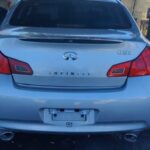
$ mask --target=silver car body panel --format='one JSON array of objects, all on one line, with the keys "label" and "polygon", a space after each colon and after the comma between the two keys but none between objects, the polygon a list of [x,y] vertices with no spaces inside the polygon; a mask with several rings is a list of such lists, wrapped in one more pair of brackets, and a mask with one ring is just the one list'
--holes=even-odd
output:
[{"label": "silver car body panel", "polygon": [[[0,124],[1,128],[6,128],[6,129],[22,131],[45,132],[65,132],[70,133],[77,132],[81,133],[88,132],[113,132],[122,131],[143,130],[149,128],[150,124],[150,120],[149,116],[150,110],[149,108],[150,104],[150,91],[149,86],[150,78],[149,76],[145,77],[129,78],[127,84],[124,88],[113,90],[96,90],[80,91],[50,90],[35,89],[23,88],[18,88],[12,83],[12,76],[0,75],[0,95],[1,99],[0,112]],[[94,124],[81,125],[70,127],[48,124],[50,123],[44,123],[42,110],[48,108],[64,108],[93,109],[97,110],[94,120]]]},{"label": "silver car body panel", "polygon": [[[121,87],[125,84],[127,77],[113,78],[108,78],[107,73],[111,66],[117,64],[135,59],[143,50],[146,46],[146,43],[141,41],[135,41],[136,37],[132,32],[126,31],[116,31],[112,30],[104,31],[84,31],[83,35],[79,30],[56,30],[54,34],[54,29],[46,29],[38,28],[40,29],[28,28],[14,28],[1,31],[3,32],[0,35],[7,36],[0,41],[2,51],[6,56],[21,60],[29,63],[34,72],[33,76],[23,75],[13,75],[15,82],[20,85],[29,86],[36,87],[34,86],[39,86],[47,88],[96,88],[98,89],[115,88]],[[66,38],[70,37],[73,39],[83,39],[85,40],[94,39],[98,41],[96,44],[91,42],[78,44],[79,43],[64,43],[42,42],[36,42],[32,40],[51,40],[51,38],[56,39],[56,42],[58,37],[61,38],[61,37]],[[76,53],[77,57],[77,60],[65,60],[63,55],[67,52],[72,53]],[[72,35],[68,36],[71,31]],[[11,35],[9,37],[6,35]],[[9,40],[9,45],[7,44]]]}]

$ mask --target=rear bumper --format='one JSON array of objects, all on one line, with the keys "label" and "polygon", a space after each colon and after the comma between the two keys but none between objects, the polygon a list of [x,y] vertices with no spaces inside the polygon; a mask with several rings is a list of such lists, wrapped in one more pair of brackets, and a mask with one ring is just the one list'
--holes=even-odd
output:
[{"label": "rear bumper", "polygon": [[81,126],[68,128],[64,126],[52,126],[48,124],[39,123],[35,123],[29,122],[31,123],[24,122],[6,121],[0,121],[0,126],[2,130],[8,130],[12,131],[30,132],[38,132],[55,133],[104,133],[121,132],[140,131],[144,130],[149,127],[143,122],[129,123],[106,123],[94,125]]},{"label": "rear bumper", "polygon": [[[102,91],[95,90],[91,91],[82,91],[84,90],[76,91],[59,90],[59,91],[54,90],[26,89],[19,89],[15,87],[10,76],[1,75],[0,78],[0,128],[5,129],[21,131],[44,132],[59,132],[75,133],[98,132],[118,132],[125,131],[142,130],[146,129],[150,127],[150,77],[129,78],[127,85],[123,89]],[[95,123],[91,124],[77,126],[73,126],[69,128],[64,126],[56,125],[49,124],[44,122],[43,118],[42,109],[48,109],[50,108],[79,109],[92,109],[97,110],[95,117]]]}]

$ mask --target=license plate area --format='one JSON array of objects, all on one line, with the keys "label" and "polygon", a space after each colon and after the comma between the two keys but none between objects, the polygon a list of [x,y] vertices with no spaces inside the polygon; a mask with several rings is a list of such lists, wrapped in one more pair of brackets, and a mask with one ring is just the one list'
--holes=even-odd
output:
[{"label": "license plate area", "polygon": [[69,109],[54,109],[56,110],[51,110],[50,112],[52,116],[52,120],[55,121],[85,121],[87,120],[87,116],[89,112],[89,110],[81,110],[75,109],[77,110]]},{"label": "license plate area", "polygon": [[64,126],[68,127],[77,126],[81,125],[94,124],[95,120],[95,110],[85,109],[44,109],[44,114],[43,121],[46,123],[54,125]]}]

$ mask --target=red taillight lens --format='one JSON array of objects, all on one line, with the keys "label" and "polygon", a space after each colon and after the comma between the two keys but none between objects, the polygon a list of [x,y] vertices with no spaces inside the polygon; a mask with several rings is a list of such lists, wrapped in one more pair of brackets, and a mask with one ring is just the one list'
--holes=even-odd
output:
[{"label": "red taillight lens", "polygon": [[148,75],[147,67],[142,55],[140,55],[137,59],[132,62],[132,64],[129,75],[129,76],[133,77],[131,76],[141,76]]},{"label": "red taillight lens", "polygon": [[6,57],[2,54],[0,52],[0,74],[11,74],[10,67],[9,66],[9,62],[7,58],[8,57]]},{"label": "red taillight lens", "polygon": [[108,77],[118,77],[127,76],[131,77],[140,76],[150,75],[150,47],[146,47],[144,51],[143,51],[141,55],[134,60],[129,62],[127,62],[113,66],[108,72]]},{"label": "red taillight lens", "polygon": [[0,74],[21,74],[32,75],[33,73],[32,69],[31,68],[27,63],[23,62],[10,58],[8,58],[1,53],[0,54]]}]

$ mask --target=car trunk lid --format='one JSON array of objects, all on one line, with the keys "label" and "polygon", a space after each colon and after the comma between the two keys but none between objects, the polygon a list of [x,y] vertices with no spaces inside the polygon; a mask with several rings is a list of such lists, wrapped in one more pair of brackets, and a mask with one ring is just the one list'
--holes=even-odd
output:
[{"label": "car trunk lid", "polygon": [[86,89],[99,89],[120,88],[126,83],[127,77],[107,77],[107,72],[113,65],[131,60],[136,58],[141,52],[145,48],[145,43],[135,40],[135,35],[131,32],[125,31],[109,30],[99,31],[93,30],[92,32],[88,30],[83,34],[78,30],[57,30],[60,31],[54,34],[52,29],[47,30],[43,29],[38,30],[36,29],[31,31],[30,27],[21,32],[22,28],[19,29],[13,29],[5,30],[0,34],[6,37],[0,41],[3,42],[2,52],[9,57],[10,57],[26,62],[30,65],[33,70],[33,75],[25,75],[13,74],[14,82],[19,85],[29,87],[49,88],[53,88]]}]

